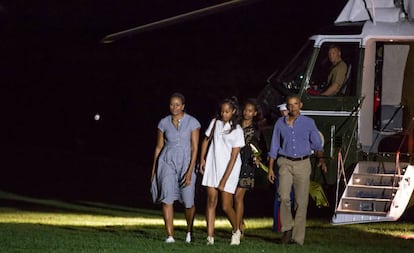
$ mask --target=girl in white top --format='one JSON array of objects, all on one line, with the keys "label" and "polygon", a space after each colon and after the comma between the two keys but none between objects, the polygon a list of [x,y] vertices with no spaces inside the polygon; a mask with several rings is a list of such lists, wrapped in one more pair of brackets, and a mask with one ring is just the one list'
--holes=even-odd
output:
[{"label": "girl in white top", "polygon": [[[219,119],[213,119],[205,133],[206,136],[202,142],[200,164],[200,171],[203,175],[202,185],[207,187],[207,208],[206,212],[207,228],[207,244],[214,244],[214,226],[219,192],[220,193],[222,208],[226,214],[232,226],[233,232],[231,241],[231,245],[239,245],[241,234],[236,219],[236,215],[233,206],[233,195],[236,189],[239,178],[241,165],[240,150],[245,144],[243,130],[239,124],[240,112],[238,106],[237,99],[234,97],[230,99],[224,99],[221,103],[220,108],[221,110]],[[207,153],[207,147],[211,138],[211,143]]]}]

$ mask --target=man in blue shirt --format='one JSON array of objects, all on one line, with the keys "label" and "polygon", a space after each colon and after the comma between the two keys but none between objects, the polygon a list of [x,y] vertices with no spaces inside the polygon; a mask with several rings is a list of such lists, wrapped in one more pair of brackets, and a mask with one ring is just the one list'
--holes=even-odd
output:
[{"label": "man in blue shirt", "polygon": [[[289,112],[287,116],[279,118],[275,124],[269,152],[269,163],[268,180],[273,184],[275,180],[274,163],[276,160],[279,170],[279,183],[280,209],[281,231],[283,234],[281,241],[282,244],[295,243],[303,246],[305,236],[307,208],[309,197],[309,189],[311,169],[310,154],[314,151],[318,159],[318,165],[326,174],[327,168],[323,158],[323,149],[321,137],[313,119],[299,114],[303,104],[298,96],[289,96],[286,101]],[[293,184],[295,195],[295,216],[293,221],[291,209],[290,192]]]}]

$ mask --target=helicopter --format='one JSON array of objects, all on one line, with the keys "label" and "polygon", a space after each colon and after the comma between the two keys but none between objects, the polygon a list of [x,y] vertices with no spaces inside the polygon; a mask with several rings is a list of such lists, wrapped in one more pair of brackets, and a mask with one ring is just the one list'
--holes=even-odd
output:
[{"label": "helicopter", "polygon": [[[349,0],[331,27],[309,37],[307,42],[284,68],[271,74],[267,79],[267,84],[258,97],[265,108],[275,109],[277,104],[290,95],[298,95],[304,103],[301,113],[314,119],[324,141],[324,151],[329,169],[326,175],[314,168],[313,179],[329,185],[336,185],[334,213],[331,221],[334,225],[398,220],[407,208],[413,205],[414,177],[413,155],[414,151],[414,46],[414,0]],[[105,36],[101,43],[112,43],[133,34],[240,6],[250,3],[246,0],[234,0]],[[346,71],[342,85],[335,95],[326,96],[310,91],[322,89],[328,85],[326,78],[329,74],[328,52],[333,45],[340,49],[342,60],[346,65]],[[272,128],[269,126],[267,135],[271,135]]]},{"label": "helicopter", "polygon": [[[352,0],[347,3],[331,28],[309,38],[308,42],[281,72],[271,75],[267,81],[276,89],[286,96],[293,94],[299,95],[304,103],[301,113],[314,119],[325,140],[325,153],[330,161],[331,174],[325,179],[330,183],[337,181],[335,211],[332,224],[341,224],[397,220],[409,204],[413,189],[413,168],[412,164],[413,144],[414,88],[412,84],[414,77],[414,1],[372,1]],[[347,66],[344,81],[338,93],[332,96],[323,96],[313,91],[315,84],[322,86],[327,73],[321,73],[326,67],[328,51],[331,46],[340,47],[342,59]],[[339,194],[342,178],[345,188],[340,199]]]}]

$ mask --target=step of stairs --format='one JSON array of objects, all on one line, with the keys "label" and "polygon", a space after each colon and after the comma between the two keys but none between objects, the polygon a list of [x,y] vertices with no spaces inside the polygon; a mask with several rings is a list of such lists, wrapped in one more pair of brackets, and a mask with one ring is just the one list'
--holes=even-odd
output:
[{"label": "step of stairs", "polygon": [[400,163],[398,168],[394,162],[384,162],[362,161],[356,165],[353,172],[343,193],[332,219],[332,224],[347,224],[386,221],[393,221],[398,219],[406,208],[414,189],[414,167],[406,163]]}]

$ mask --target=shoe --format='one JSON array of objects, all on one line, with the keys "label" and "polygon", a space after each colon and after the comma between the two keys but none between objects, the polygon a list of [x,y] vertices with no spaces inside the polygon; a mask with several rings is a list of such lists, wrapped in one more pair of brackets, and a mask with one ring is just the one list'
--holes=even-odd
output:
[{"label": "shoe", "polygon": [[230,245],[239,245],[240,243],[240,241],[241,233],[239,229],[237,231],[232,234],[231,241]]},{"label": "shoe", "polygon": [[210,236],[209,236],[207,238],[207,243],[205,244],[210,245],[214,245],[214,237]]},{"label": "shoe", "polygon": [[283,235],[281,239],[281,244],[288,244],[292,239],[292,230],[288,230],[288,231],[283,232]]},{"label": "shoe", "polygon": [[191,232],[187,232],[185,240],[186,243],[191,243],[191,238],[192,240],[191,236]]},{"label": "shoe", "polygon": [[174,236],[168,236],[168,237],[165,241],[165,243],[174,243],[175,241],[173,237]]},{"label": "shoe", "polygon": [[292,239],[287,243],[290,245],[302,245]]}]

